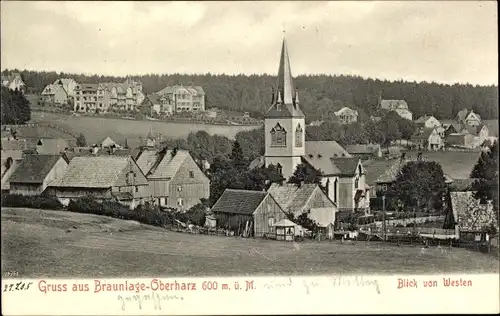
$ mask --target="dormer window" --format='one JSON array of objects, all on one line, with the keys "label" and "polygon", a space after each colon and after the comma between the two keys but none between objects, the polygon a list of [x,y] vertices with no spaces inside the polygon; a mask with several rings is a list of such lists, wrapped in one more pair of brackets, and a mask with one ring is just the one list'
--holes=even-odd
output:
[{"label": "dormer window", "polygon": [[303,140],[302,142],[303,136],[303,130],[300,124],[298,124],[296,129],[295,132],[295,146],[298,147],[302,147],[303,145]]},{"label": "dormer window", "polygon": [[271,146],[274,147],[286,147],[286,132],[284,128],[278,123],[277,123],[275,127],[271,130]]}]

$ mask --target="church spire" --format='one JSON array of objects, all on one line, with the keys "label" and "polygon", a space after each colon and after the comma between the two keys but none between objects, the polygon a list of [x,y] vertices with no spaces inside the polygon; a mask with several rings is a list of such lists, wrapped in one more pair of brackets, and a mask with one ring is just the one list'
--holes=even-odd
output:
[{"label": "church spire", "polygon": [[281,95],[281,99],[284,104],[293,104],[294,106],[295,93],[289,58],[287,46],[285,36],[283,40],[280,60],[278,72],[277,91],[277,95]]}]

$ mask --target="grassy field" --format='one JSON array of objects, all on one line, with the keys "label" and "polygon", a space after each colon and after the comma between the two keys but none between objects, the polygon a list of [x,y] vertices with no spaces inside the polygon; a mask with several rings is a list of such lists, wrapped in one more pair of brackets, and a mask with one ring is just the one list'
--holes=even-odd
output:
[{"label": "grassy field", "polygon": [[53,211],[2,208],[1,212],[2,244],[2,271],[16,271],[24,277],[104,277],[190,276],[223,276],[252,274],[268,275],[344,273],[382,274],[403,273],[443,273],[458,272],[463,273],[498,272],[498,261],[491,256],[462,249],[434,248],[425,249],[420,246],[404,246],[400,247],[374,242],[341,243],[337,241],[297,243],[199,235],[192,235],[167,231],[133,222],[92,215]]},{"label": "grassy field", "polygon": [[[470,174],[480,155],[479,151],[438,151],[434,152],[423,152],[422,157],[426,160],[436,161],[441,164],[444,173],[451,177],[455,179],[462,179],[469,178]],[[414,158],[418,156],[416,151],[407,151],[407,157],[409,156]]]},{"label": "grassy field", "polygon": [[48,123],[58,126],[77,135],[82,132],[89,143],[96,143],[103,139],[106,135],[118,142],[123,142],[127,138],[133,138],[146,137],[151,129],[156,133],[160,133],[167,138],[186,138],[190,132],[194,132],[203,130],[212,135],[215,134],[222,135],[232,139],[239,131],[250,130],[257,128],[256,126],[229,126],[188,123],[181,123],[154,121],[142,121],[84,116],[75,116],[56,113],[34,111],[32,114],[31,122]]}]

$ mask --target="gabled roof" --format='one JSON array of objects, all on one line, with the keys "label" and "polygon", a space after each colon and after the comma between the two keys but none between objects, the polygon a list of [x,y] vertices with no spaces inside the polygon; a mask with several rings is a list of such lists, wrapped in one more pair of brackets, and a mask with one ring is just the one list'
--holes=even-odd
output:
[{"label": "gabled roof", "polygon": [[335,113],[337,116],[342,114],[343,112],[348,111],[353,113],[353,114],[357,116],[358,115],[358,111],[356,110],[354,110],[348,107],[342,107],[342,108],[335,112]]},{"label": "gabled roof", "polygon": [[9,183],[28,183],[41,184],[55,165],[62,157],[59,155],[26,155],[19,166],[14,172],[9,179]]},{"label": "gabled roof", "polygon": [[373,160],[369,160],[363,163],[363,167],[365,168],[365,181],[368,185],[373,186],[376,182],[377,179],[389,169],[390,169],[392,165],[396,162],[395,160],[381,159],[377,159]]},{"label": "gabled roof", "polygon": [[[126,173],[132,169],[135,164],[132,158],[125,156],[95,156],[93,157],[75,157],[71,160],[67,170],[61,178],[55,181],[49,186],[56,187],[68,187],[91,188],[109,188],[118,184],[121,178],[126,177]],[[139,169],[136,175],[133,185],[148,185],[147,180]]]},{"label": "gabled roof", "polygon": [[397,108],[404,108],[408,109],[408,106],[405,100],[381,100],[380,105],[381,108],[387,110],[394,110]]},{"label": "gabled roof", "polygon": [[355,174],[357,168],[360,163],[360,158],[356,158],[352,157],[354,158],[331,158],[332,164],[334,164],[340,172],[339,174],[343,176],[350,176]]},{"label": "gabled roof", "polygon": [[283,219],[274,224],[275,227],[293,227],[297,226],[297,224],[293,222],[288,219],[284,218],[286,219]]},{"label": "gabled roof", "polygon": [[434,132],[434,128],[423,128],[418,130],[417,130],[413,136],[412,135],[411,139],[428,139],[433,132]]},{"label": "gabled roof", "polygon": [[399,159],[395,160],[392,160],[388,167],[376,178],[374,182],[377,183],[391,183],[396,180],[397,176],[400,174],[402,167],[409,161],[403,161],[403,162]]},{"label": "gabled roof", "polygon": [[161,158],[159,152],[155,150],[146,149],[140,153],[139,156],[136,161],[138,166],[145,175],[148,175],[151,169],[158,163]]},{"label": "gabled roof", "polygon": [[57,92],[62,91],[66,94],[67,94],[67,92],[63,86],[55,84],[48,84],[44,89],[41,94],[44,95],[55,95]]},{"label": "gabled roof", "polygon": [[421,117],[420,116],[417,120],[416,119],[414,123],[417,124],[422,124],[426,122],[430,119],[432,118],[436,119],[435,118],[434,116],[429,116],[425,115]]},{"label": "gabled roof", "polygon": [[211,210],[211,212],[216,213],[227,213],[248,215],[252,215],[265,198],[269,195],[269,193],[261,191],[240,190],[232,189],[226,189],[221,196],[214,205]]},{"label": "gabled roof", "polygon": [[151,169],[147,175],[152,179],[168,179],[174,177],[182,163],[187,159],[190,158],[189,152],[185,150],[177,150],[177,153],[173,150],[167,150],[165,154],[161,157],[161,161],[155,166]]},{"label": "gabled roof", "polygon": [[318,192],[324,195],[325,199],[329,205],[323,207],[335,207],[335,205],[318,186],[317,184],[304,184],[300,186],[293,184],[281,184],[273,183],[268,191],[285,212],[290,212],[298,216],[305,211],[312,197]]}]

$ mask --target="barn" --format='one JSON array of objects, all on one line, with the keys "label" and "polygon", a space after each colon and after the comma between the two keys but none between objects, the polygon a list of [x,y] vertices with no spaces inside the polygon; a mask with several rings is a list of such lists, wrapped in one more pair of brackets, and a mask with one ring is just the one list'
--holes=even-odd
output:
[{"label": "barn", "polygon": [[275,233],[275,229],[274,224],[286,218],[286,214],[269,192],[245,190],[226,189],[211,209],[217,220],[217,226],[232,230],[245,237],[262,237],[266,234]]}]

